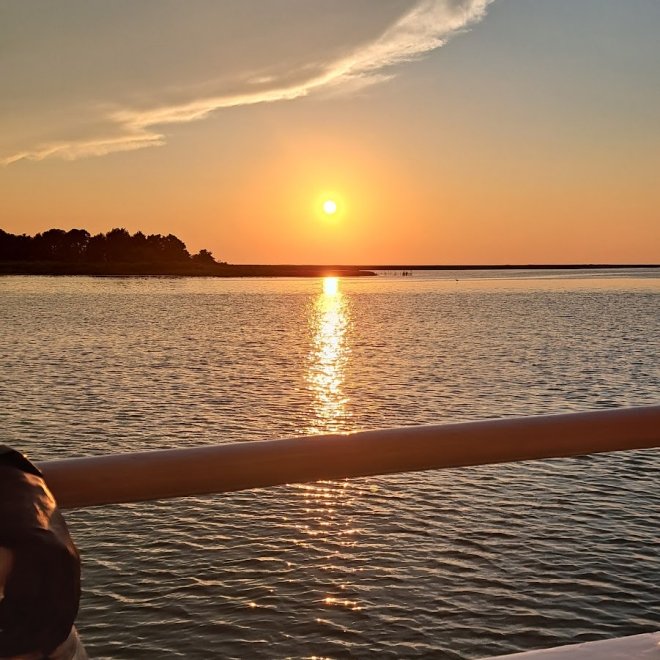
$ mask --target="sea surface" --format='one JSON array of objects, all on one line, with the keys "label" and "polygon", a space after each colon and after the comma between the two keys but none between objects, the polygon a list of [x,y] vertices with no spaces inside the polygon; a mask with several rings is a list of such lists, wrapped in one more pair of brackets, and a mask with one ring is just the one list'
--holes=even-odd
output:
[{"label": "sea surface", "polygon": [[[578,411],[657,403],[660,398],[660,270],[617,271],[421,272],[344,280],[37,277],[0,277],[0,426],[3,440],[37,460],[507,416]],[[221,495],[69,511],[66,516],[83,557],[84,585],[79,628],[91,658],[472,658],[659,630],[660,618],[660,451],[633,452],[297,485]]]}]

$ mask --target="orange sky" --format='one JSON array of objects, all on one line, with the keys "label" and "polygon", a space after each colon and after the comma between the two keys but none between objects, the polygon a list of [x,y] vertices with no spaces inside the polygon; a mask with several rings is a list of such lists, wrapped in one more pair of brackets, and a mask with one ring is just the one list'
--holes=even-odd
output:
[{"label": "orange sky", "polygon": [[[81,227],[97,233],[118,226],[150,233],[175,233],[194,251],[206,246],[219,258],[236,263],[407,263],[660,262],[660,133],[657,128],[660,93],[657,83],[659,7],[643,1],[586,0],[577,7],[570,0],[517,2],[466,2],[466,14],[456,14],[448,0],[413,2],[393,0],[379,4],[339,2],[329,15],[321,5],[300,12],[300,3],[282,1],[280,11],[255,21],[236,3],[197,2],[199,12],[182,24],[177,3],[165,3],[165,10],[150,16],[148,9],[86,7],[77,27],[30,2],[11,4],[3,31],[10,32],[12,19],[26,27],[20,40],[10,41],[0,73],[13,100],[0,112],[0,119],[10,130],[0,142],[0,227],[8,231],[32,233],[52,227]],[[331,219],[320,211],[324,198],[336,199],[339,211]],[[84,26],[104,26],[96,43],[84,37]],[[126,52],[112,59],[116,36],[124,33]],[[197,42],[191,45],[187,29],[200,31]],[[69,36],[52,36],[55,21]]]}]

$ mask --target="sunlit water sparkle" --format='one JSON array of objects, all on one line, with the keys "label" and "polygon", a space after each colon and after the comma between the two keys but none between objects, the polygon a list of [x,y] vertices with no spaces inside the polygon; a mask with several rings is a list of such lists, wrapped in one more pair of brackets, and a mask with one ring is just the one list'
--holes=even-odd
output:
[{"label": "sunlit water sparkle", "polygon": [[[0,277],[0,416],[5,440],[37,459],[303,435],[312,433],[657,403],[660,281],[656,271],[615,272],[431,273],[338,281],[337,291],[316,280],[123,279]],[[476,657],[660,629],[658,451],[639,452],[299,485],[216,496],[71,511],[67,516],[84,557],[84,596],[78,624],[92,658]]]}]

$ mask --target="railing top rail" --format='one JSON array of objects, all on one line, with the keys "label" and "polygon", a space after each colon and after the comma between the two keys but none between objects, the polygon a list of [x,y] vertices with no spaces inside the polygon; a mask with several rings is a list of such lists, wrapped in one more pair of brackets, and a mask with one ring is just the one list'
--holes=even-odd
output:
[{"label": "railing top rail", "polygon": [[576,413],[495,419],[430,426],[422,426],[227,444],[48,461],[38,464],[61,507],[68,508],[226,492],[292,483],[433,469],[582,455],[601,452],[660,447],[660,405]]}]

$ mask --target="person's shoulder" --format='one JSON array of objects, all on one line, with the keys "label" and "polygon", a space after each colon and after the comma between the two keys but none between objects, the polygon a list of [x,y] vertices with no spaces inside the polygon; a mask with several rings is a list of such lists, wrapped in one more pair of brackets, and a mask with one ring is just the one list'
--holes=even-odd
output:
[{"label": "person's shoulder", "polygon": [[0,444],[0,466],[7,466],[22,470],[22,471],[39,476],[43,476],[36,466],[32,463],[20,452],[4,444]]}]

